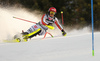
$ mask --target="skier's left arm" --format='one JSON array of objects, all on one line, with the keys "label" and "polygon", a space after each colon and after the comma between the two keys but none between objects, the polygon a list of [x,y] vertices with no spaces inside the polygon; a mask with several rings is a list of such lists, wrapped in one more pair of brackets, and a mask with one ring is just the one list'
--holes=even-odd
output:
[{"label": "skier's left arm", "polygon": [[63,28],[60,24],[57,18],[55,18],[55,23],[57,27],[61,30],[63,36],[66,36],[66,33]]}]

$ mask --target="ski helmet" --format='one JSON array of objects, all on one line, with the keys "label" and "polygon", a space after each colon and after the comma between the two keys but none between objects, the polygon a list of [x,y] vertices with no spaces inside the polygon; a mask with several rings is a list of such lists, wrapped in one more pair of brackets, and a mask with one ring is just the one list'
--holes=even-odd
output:
[{"label": "ski helmet", "polygon": [[52,7],[50,7],[48,11],[50,11],[48,12],[52,11],[56,13],[56,8]]}]

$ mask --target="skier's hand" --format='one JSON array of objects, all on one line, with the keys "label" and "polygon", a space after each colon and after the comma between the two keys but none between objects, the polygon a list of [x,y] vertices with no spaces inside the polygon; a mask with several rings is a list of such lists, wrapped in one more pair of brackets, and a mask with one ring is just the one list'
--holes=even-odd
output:
[{"label": "skier's hand", "polygon": [[67,35],[65,31],[64,30],[60,30],[62,31],[62,35],[65,36]]}]

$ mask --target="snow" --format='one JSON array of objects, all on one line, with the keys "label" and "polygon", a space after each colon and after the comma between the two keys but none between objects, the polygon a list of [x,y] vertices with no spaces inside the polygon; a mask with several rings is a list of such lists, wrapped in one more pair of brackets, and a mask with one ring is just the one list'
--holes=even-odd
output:
[{"label": "snow", "polygon": [[0,46],[0,61],[100,61],[100,57],[99,59],[100,53],[100,42],[99,40],[100,36],[100,32],[96,32],[98,33],[95,33],[95,56],[92,56],[92,44],[91,35],[90,33],[82,35],[72,36],[60,37],[48,38],[41,40],[42,39],[35,40],[37,39],[33,39],[27,42],[15,43],[1,43]]},{"label": "snow", "polygon": [[67,36],[66,37],[57,35],[61,35],[61,31],[57,29],[53,30],[49,30],[52,35],[53,33],[54,38],[51,38],[50,36],[46,37],[48,38],[42,39],[42,35],[41,37],[37,37],[33,38],[29,41],[28,42],[12,43],[4,43],[3,40],[6,39],[12,38],[13,36],[19,32],[23,31],[22,30],[26,31],[29,27],[33,25],[34,24],[32,24],[18,20],[12,17],[15,16],[16,18],[16,16],[27,20],[31,20],[35,22],[37,22],[41,19],[41,15],[37,15],[33,12],[30,12],[23,8],[18,8],[14,7],[10,8],[2,8],[0,7],[0,38],[0,61],[100,61],[100,40],[99,42],[100,36],[100,32],[95,32],[94,37],[95,35],[94,42],[94,48],[95,56],[92,56],[92,35],[90,31],[89,27],[86,27],[80,30],[76,30],[76,29],[69,32],[65,31],[68,33]]}]

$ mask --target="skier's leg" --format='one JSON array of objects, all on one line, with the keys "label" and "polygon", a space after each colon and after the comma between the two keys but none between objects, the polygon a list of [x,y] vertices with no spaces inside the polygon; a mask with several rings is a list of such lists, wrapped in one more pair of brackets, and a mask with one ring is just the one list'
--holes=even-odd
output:
[{"label": "skier's leg", "polygon": [[37,35],[41,32],[41,28],[38,29],[31,33],[27,34],[27,37],[30,38],[31,38]]},{"label": "skier's leg", "polygon": [[36,30],[31,33],[25,32],[21,34],[23,34],[22,38],[23,36],[24,41],[27,41],[27,39],[31,38],[37,35],[41,32],[41,29],[40,28]]},{"label": "skier's leg", "polygon": [[36,24],[32,26],[27,30],[27,31],[22,33],[24,39],[32,38],[33,37],[39,34],[39,32],[40,34],[42,30],[40,26]]}]

